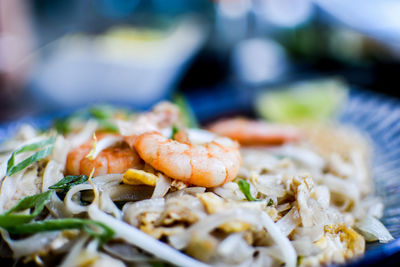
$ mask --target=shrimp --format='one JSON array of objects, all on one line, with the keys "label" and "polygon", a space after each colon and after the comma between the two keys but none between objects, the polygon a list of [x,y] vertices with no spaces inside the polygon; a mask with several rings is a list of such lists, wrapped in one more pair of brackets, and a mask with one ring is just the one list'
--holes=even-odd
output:
[{"label": "shrimp", "polygon": [[239,147],[237,143],[227,138],[219,138],[209,143],[201,145],[194,145],[187,142],[181,142],[167,138],[160,133],[156,132],[146,132],[135,138],[134,147],[141,158],[155,169],[162,172],[170,177],[184,182],[190,184],[207,187],[212,187],[219,186],[235,178],[241,164],[241,157],[239,151]]},{"label": "shrimp", "polygon": [[[102,175],[110,173],[121,173],[130,168],[142,168],[142,162],[135,150],[130,147],[126,142],[121,142],[105,149],[100,152],[94,160],[86,157],[93,147],[93,140],[91,139],[80,146],[72,150],[68,153],[66,165],[66,173],[72,175],[77,175],[84,174],[89,176],[94,167],[95,169],[94,176]],[[98,134],[96,139],[100,140],[108,136],[118,136],[111,134]]]},{"label": "shrimp", "polygon": [[243,119],[244,118],[237,118],[233,119],[228,119],[217,122],[209,126],[208,130],[222,136],[225,136],[237,141],[242,145],[280,145],[287,142],[299,141],[300,137],[300,132],[295,127],[283,125],[272,124],[260,121]]}]

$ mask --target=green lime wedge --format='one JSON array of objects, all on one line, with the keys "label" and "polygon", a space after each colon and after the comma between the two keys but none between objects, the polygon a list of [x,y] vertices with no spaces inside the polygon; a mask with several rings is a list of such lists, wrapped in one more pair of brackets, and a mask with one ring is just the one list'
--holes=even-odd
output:
[{"label": "green lime wedge", "polygon": [[337,114],[341,106],[346,102],[348,94],[348,87],[344,82],[338,79],[330,79],[328,80],[320,80],[303,82],[299,82],[289,86],[270,90],[262,92],[256,100],[256,109],[260,116],[270,121],[291,123],[296,122],[314,120],[326,120],[333,117]]}]

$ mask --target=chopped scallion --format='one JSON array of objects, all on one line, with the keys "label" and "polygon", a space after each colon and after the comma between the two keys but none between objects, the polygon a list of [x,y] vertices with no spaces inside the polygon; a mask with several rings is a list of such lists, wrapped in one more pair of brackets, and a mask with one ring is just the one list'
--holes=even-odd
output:
[{"label": "chopped scallion", "polygon": [[106,119],[98,119],[99,126],[101,130],[109,132],[118,132],[118,128],[117,125],[116,125],[110,121]]},{"label": "chopped scallion", "polygon": [[[73,218],[64,218],[39,221],[33,221],[43,210],[45,206],[50,200],[51,196],[54,192],[54,190],[50,190],[43,193],[25,197],[18,202],[14,207],[0,215],[0,227],[5,229],[9,232],[15,234],[31,234],[39,232],[72,229],[82,229],[90,235],[98,239],[102,242],[106,242],[114,236],[114,230],[99,222],[87,219]],[[74,179],[70,177],[63,183],[71,186],[72,180],[76,183],[79,179]],[[32,209],[29,214],[24,214],[19,212]],[[62,188],[60,180],[57,186],[56,187]],[[84,180],[86,177],[79,177]]]},{"label": "chopped scallion", "polygon": [[104,106],[98,105],[94,106],[93,106],[88,110],[90,115],[95,118],[98,119],[107,119],[112,118],[113,114],[113,110],[110,106],[102,105]]},{"label": "chopped scallion", "polygon": [[[43,193],[25,197],[18,202],[14,207],[0,215],[0,227],[6,228],[29,222],[42,212],[46,204],[50,200],[51,194],[55,191],[48,191]],[[17,212],[28,210],[33,209],[29,214],[22,214]]]},{"label": "chopped scallion", "polygon": [[90,235],[98,239],[103,242],[106,242],[112,238],[114,234],[113,230],[107,226],[99,222],[87,219],[71,218],[62,218],[60,219],[54,219],[41,221],[37,221],[29,223],[12,226],[6,228],[10,233],[17,234],[31,234],[39,232],[60,230],[73,229],[82,229]]},{"label": "chopped scallion", "polygon": [[250,190],[250,186],[248,182],[242,179],[241,178],[238,182],[239,187],[241,191],[245,196],[248,201],[257,201],[259,200],[255,198],[251,195]]},{"label": "chopped scallion", "polygon": [[175,136],[179,131],[178,127],[175,125],[174,126],[173,124],[172,129],[171,139],[175,140]]},{"label": "chopped scallion", "polygon": [[182,118],[185,125],[186,126],[190,128],[198,128],[199,126],[198,122],[192,109],[190,105],[184,96],[180,94],[176,94],[173,100],[173,102],[179,107],[181,114]]},{"label": "chopped scallion", "polygon": [[[7,163],[7,171],[6,173],[8,177],[24,169],[33,163],[42,159],[46,157],[52,153],[53,147],[56,138],[57,137],[53,136],[48,139],[38,142],[31,144],[26,145],[20,148],[13,152],[10,158]],[[21,162],[15,165],[15,155],[25,152],[29,152],[34,151],[40,149],[38,148],[43,148],[36,152]]]},{"label": "chopped scallion", "polygon": [[66,176],[61,180],[57,183],[49,187],[49,189],[61,189],[65,192],[69,191],[70,188],[76,185],[78,185],[84,183],[88,180],[88,176],[84,175],[78,175],[74,176],[70,175],[71,176]]}]

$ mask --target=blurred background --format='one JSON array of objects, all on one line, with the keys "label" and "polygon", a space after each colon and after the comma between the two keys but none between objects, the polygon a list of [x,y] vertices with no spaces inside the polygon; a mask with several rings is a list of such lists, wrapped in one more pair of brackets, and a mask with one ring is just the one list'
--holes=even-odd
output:
[{"label": "blurred background", "polygon": [[[252,114],[258,98],[270,90],[291,87],[300,81],[314,88],[329,87],[363,88],[399,97],[400,51],[400,0],[234,0],[82,0],[0,0],[0,122],[11,121],[21,117],[70,110],[96,103],[112,103],[131,106],[136,109],[145,109],[161,99],[169,99],[178,92],[185,95],[199,117],[206,121],[222,114]],[[323,102],[331,96],[323,94],[318,100]],[[333,98],[341,98],[336,94]]]}]

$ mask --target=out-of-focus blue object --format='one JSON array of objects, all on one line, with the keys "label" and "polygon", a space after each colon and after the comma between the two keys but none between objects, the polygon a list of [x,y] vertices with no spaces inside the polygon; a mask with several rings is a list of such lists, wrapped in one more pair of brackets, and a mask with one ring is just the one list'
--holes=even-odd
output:
[{"label": "out-of-focus blue object", "polygon": [[45,56],[32,75],[32,85],[33,95],[37,96],[40,102],[55,107],[75,107],[97,102],[126,103],[140,108],[147,107],[152,104],[167,96],[185,69],[189,61],[199,49],[205,40],[207,31],[205,26],[192,17],[183,18],[175,27],[165,31],[155,30],[140,30],[129,27],[120,27],[100,36],[77,35],[67,36],[51,44],[44,49]]},{"label": "out-of-focus blue object", "polygon": [[233,0],[231,1],[219,1],[216,7],[216,16],[217,14],[216,27],[222,42],[233,44],[248,37],[259,37],[272,36],[283,29],[296,28],[310,20],[318,10],[318,19],[322,19],[331,23],[335,23],[339,22],[347,27],[379,40],[400,54],[400,1],[396,0],[257,0],[253,1],[243,0]]},{"label": "out-of-focus blue object", "polygon": [[253,8],[253,12],[259,17],[261,21],[269,22],[277,26],[286,27],[294,27],[308,20],[313,12],[313,6],[311,0],[260,0],[254,2]]},{"label": "out-of-focus blue object", "polygon": [[96,3],[99,8],[103,14],[109,17],[117,18],[124,17],[131,15],[133,10],[136,8],[140,1],[141,0],[101,0],[100,3]]},{"label": "out-of-focus blue object", "polygon": [[400,37],[400,1],[396,0],[259,0],[254,2],[252,10],[261,20],[270,22],[275,25],[283,27],[294,27],[305,21],[312,15],[313,11],[312,5],[315,4],[321,8],[327,13],[347,26],[370,36],[399,47]]},{"label": "out-of-focus blue object", "polygon": [[155,12],[159,12],[165,15],[178,15],[184,13],[189,13],[206,12],[208,8],[212,3],[211,1],[197,0],[167,0],[169,1],[163,0],[144,0],[152,3],[152,5]]},{"label": "out-of-focus blue object", "polygon": [[276,81],[283,75],[287,68],[287,61],[284,48],[276,42],[272,40],[264,38],[252,38],[240,42],[234,47],[232,59],[233,68],[237,77],[243,82],[249,84],[254,85]]},{"label": "out-of-focus blue object", "polygon": [[400,49],[400,1],[396,0],[318,0],[314,0],[315,3],[332,16],[348,26],[356,30],[379,39],[392,45]]}]

